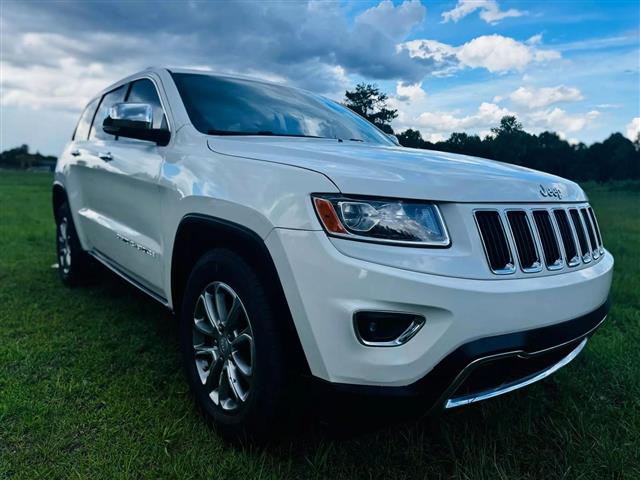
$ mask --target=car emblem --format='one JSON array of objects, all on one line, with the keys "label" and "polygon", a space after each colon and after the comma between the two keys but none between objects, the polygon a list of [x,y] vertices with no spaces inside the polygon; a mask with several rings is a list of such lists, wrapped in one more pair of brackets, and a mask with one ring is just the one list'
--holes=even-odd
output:
[{"label": "car emblem", "polygon": [[561,198],[562,200],[562,193],[560,189],[556,187],[546,187],[542,185],[540,185],[540,194],[544,197],[555,197],[560,200]]}]

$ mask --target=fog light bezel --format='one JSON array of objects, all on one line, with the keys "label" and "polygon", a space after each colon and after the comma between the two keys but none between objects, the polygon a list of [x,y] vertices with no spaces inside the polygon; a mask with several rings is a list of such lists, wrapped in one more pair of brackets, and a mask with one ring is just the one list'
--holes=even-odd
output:
[{"label": "fog light bezel", "polygon": [[[421,314],[397,311],[375,310],[365,309],[367,310],[359,310],[354,312],[352,321],[354,330],[356,337],[361,344],[368,347],[395,347],[404,345],[416,335],[426,323],[426,317]],[[366,314],[383,315],[400,317],[398,321],[402,319],[410,321],[407,327],[397,337],[392,340],[384,341],[374,341],[363,338],[359,324],[359,317]]]}]

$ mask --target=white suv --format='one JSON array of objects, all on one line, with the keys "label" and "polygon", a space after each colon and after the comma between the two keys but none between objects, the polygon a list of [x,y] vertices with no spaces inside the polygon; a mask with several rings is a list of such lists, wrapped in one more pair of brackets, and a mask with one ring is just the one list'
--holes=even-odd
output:
[{"label": "white suv", "polygon": [[499,395],[544,378],[574,358],[606,316],[614,259],[604,248],[597,221],[583,191],[571,181],[513,165],[441,152],[401,148],[396,140],[341,105],[308,92],[256,80],[177,69],[152,68],[119,81],[90,101],[57,164],[53,194],[60,276],[65,284],[74,285],[86,280],[95,259],[178,314],[187,379],[199,406],[225,434],[266,435],[288,411],[292,388],[305,376],[340,391],[417,398],[423,405],[450,408]]}]

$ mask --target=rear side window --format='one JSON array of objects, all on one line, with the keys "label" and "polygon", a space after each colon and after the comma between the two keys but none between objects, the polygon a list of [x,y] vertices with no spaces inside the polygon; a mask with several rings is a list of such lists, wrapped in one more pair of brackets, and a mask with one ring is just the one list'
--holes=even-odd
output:
[{"label": "rear side window", "polygon": [[106,140],[115,140],[115,137],[104,132],[102,128],[103,121],[107,116],[111,107],[116,103],[123,102],[124,100],[128,84],[126,84],[104,95],[96,113],[91,130],[89,138],[91,140],[99,139]]},{"label": "rear side window", "polygon": [[88,104],[82,114],[74,132],[72,139],[78,141],[82,141],[87,140],[92,121],[99,100],[100,99],[96,98]]},{"label": "rear side window", "polygon": [[153,129],[166,129],[168,128],[166,119],[156,87],[150,79],[141,79],[133,82],[130,89],[127,99],[127,103],[143,103],[150,104],[153,109]]}]

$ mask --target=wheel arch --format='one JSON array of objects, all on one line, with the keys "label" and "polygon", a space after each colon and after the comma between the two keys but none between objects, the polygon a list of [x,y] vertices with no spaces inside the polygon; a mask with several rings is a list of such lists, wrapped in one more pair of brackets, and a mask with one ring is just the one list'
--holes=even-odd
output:
[{"label": "wheel arch", "polygon": [[301,373],[309,373],[310,369],[300,341],[284,291],[274,261],[263,239],[254,231],[242,225],[223,219],[203,214],[193,213],[185,215],[181,220],[174,239],[171,262],[171,297],[174,311],[179,312],[189,275],[198,259],[208,251],[214,248],[227,248],[245,257],[256,270],[269,291],[269,295],[277,297],[278,317],[284,321],[282,332],[286,336],[287,344],[295,346],[290,353],[296,365],[300,366]]},{"label": "wheel arch", "polygon": [[67,193],[63,185],[59,182],[54,182],[52,190],[52,205],[54,218],[57,218],[57,213],[59,208],[64,202],[68,202],[68,198]]}]

